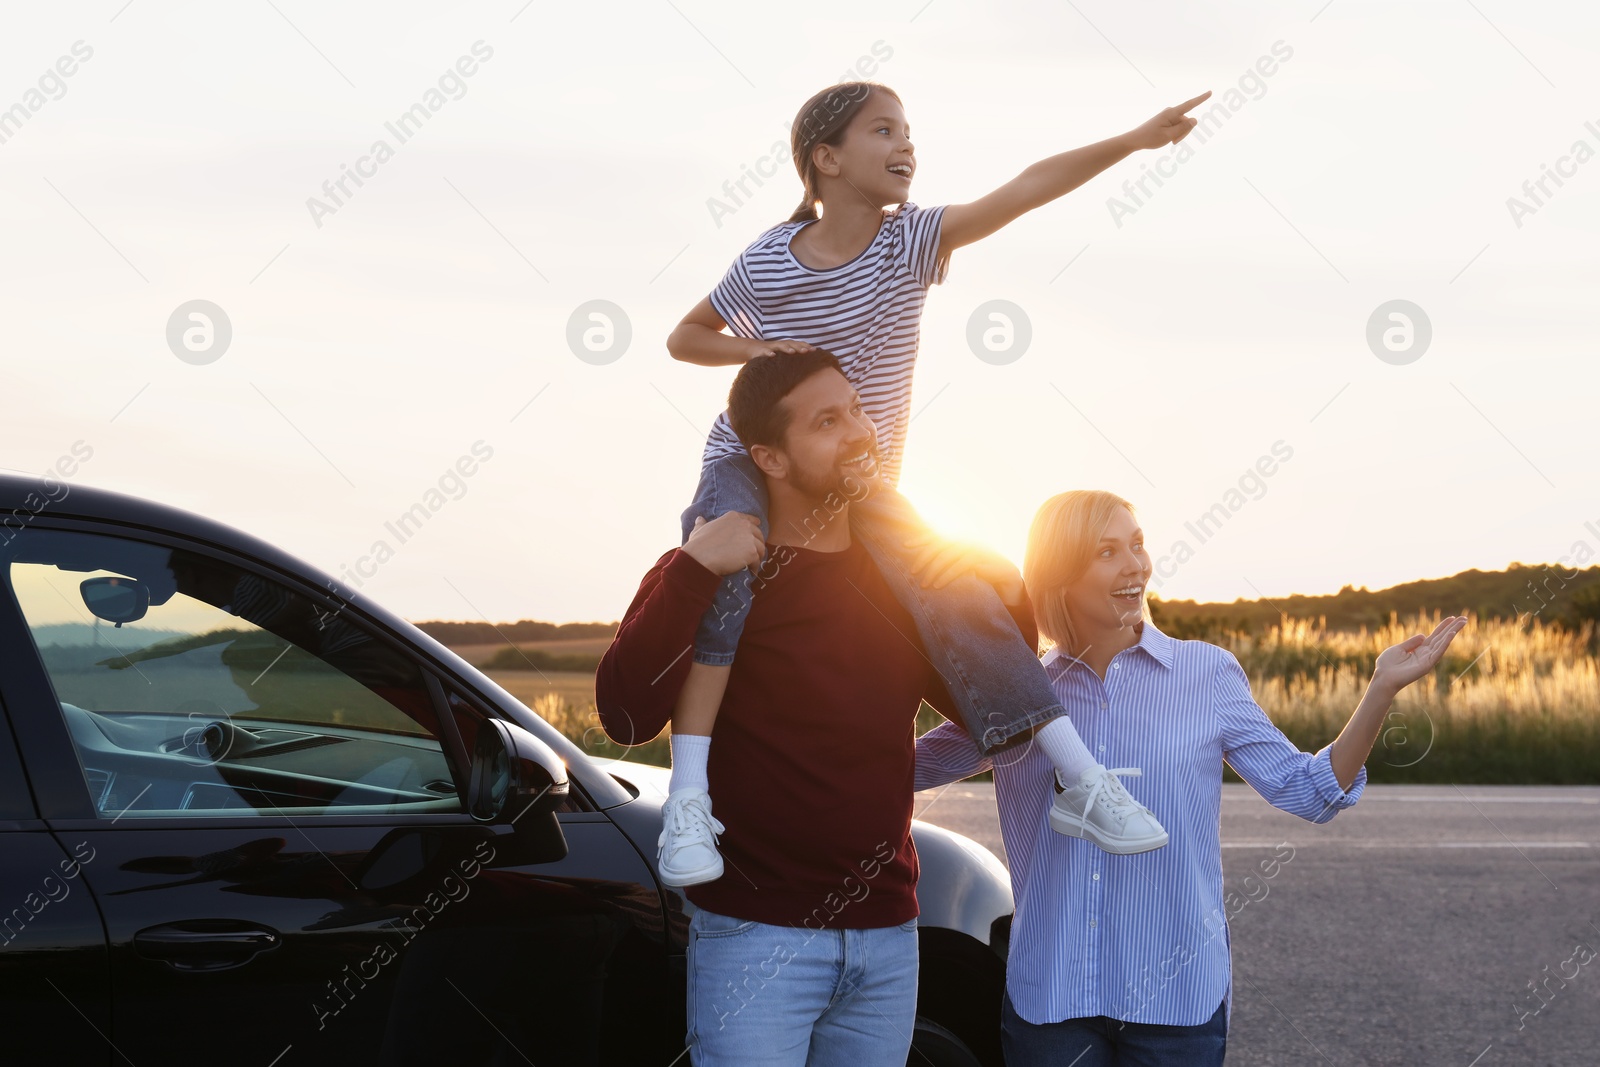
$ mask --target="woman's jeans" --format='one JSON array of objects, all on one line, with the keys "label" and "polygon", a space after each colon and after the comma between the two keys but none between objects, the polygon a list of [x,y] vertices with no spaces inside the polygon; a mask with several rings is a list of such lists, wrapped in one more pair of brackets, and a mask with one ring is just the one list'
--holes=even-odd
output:
[{"label": "woman's jeans", "polygon": [[1224,1063],[1227,1029],[1226,1000],[1207,1023],[1189,1026],[1123,1022],[1107,1017],[1077,1018],[1055,1023],[1036,1024],[1020,1019],[1007,995],[1002,1008],[1002,1040],[1006,1067],[1055,1067],[1069,1063],[1077,1067],[1220,1067]]},{"label": "woman's jeans", "polygon": [[[894,489],[851,482],[849,495],[833,494],[796,528],[785,532],[803,547],[848,508],[852,534],[862,541],[899,601],[913,616],[928,658],[944,681],[964,727],[985,754],[1064,713],[1034,650],[1028,646],[992,585],[969,573],[940,589],[926,588],[909,574],[905,541],[929,531],[909,502]],[[769,536],[765,479],[746,453],[706,463],[694,501],[682,516],[683,537],[686,541],[700,515],[708,521],[731,511],[758,516],[764,538]],[[749,569],[724,577],[695,637],[694,662],[714,665],[731,665],[753,596]],[[775,561],[770,557],[759,566],[758,574],[771,579]]]}]

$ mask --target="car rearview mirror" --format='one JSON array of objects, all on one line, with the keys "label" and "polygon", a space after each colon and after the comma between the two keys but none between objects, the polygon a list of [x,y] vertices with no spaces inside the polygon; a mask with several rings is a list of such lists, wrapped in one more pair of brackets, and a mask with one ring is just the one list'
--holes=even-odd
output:
[{"label": "car rearview mirror", "polygon": [[478,730],[471,763],[467,802],[472,817],[480,823],[513,826],[527,853],[520,861],[530,863],[551,862],[566,856],[566,842],[555,812],[567,796],[570,788],[565,765],[553,750],[525,729],[513,723],[493,718],[484,720]]},{"label": "car rearview mirror", "polygon": [[85,604],[92,614],[119,627],[125,623],[138,621],[144,617],[150,604],[149,588],[143,583],[130,578],[105,576],[86,579],[80,583],[80,593]]}]

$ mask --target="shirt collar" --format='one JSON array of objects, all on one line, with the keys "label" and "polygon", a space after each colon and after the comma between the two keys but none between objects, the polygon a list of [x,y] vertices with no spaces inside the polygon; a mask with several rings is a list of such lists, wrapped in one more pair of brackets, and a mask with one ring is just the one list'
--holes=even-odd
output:
[{"label": "shirt collar", "polygon": [[[1152,622],[1140,622],[1140,639],[1136,645],[1131,647],[1142,651],[1163,667],[1169,669],[1173,667],[1177,641],[1159,630]],[[1041,661],[1048,673],[1054,676],[1081,661],[1063,652],[1060,646],[1055,646],[1046,653]]]}]

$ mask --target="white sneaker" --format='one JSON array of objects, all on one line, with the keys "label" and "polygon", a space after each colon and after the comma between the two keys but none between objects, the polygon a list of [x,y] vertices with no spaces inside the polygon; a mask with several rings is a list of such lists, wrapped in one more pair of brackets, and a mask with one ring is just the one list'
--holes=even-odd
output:
[{"label": "white sneaker", "polygon": [[681,887],[712,881],[721,877],[724,871],[723,861],[716,848],[715,835],[724,831],[725,826],[711,815],[711,799],[704,789],[689,787],[672,792],[662,808],[664,827],[658,842],[658,869],[661,881],[668,886]]},{"label": "white sneaker", "polygon": [[1169,836],[1150,810],[1137,802],[1120,782],[1118,776],[1140,777],[1143,773],[1137,768],[1108,769],[1099,764],[1084,773],[1080,781],[1056,795],[1049,816],[1051,828],[1058,833],[1087,840],[1109,853],[1123,855],[1150,851],[1168,844]]}]

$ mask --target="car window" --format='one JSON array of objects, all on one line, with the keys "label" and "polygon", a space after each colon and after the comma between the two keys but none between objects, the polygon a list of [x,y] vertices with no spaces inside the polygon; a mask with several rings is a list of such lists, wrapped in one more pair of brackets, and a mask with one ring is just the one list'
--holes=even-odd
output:
[{"label": "car window", "polygon": [[4,548],[5,573],[53,684],[96,810],[106,818],[194,815],[348,814],[462,811],[459,791],[440,743],[437,710],[418,665],[409,656],[350,620],[277,581],[202,552],[105,535],[38,529],[24,531]]}]

